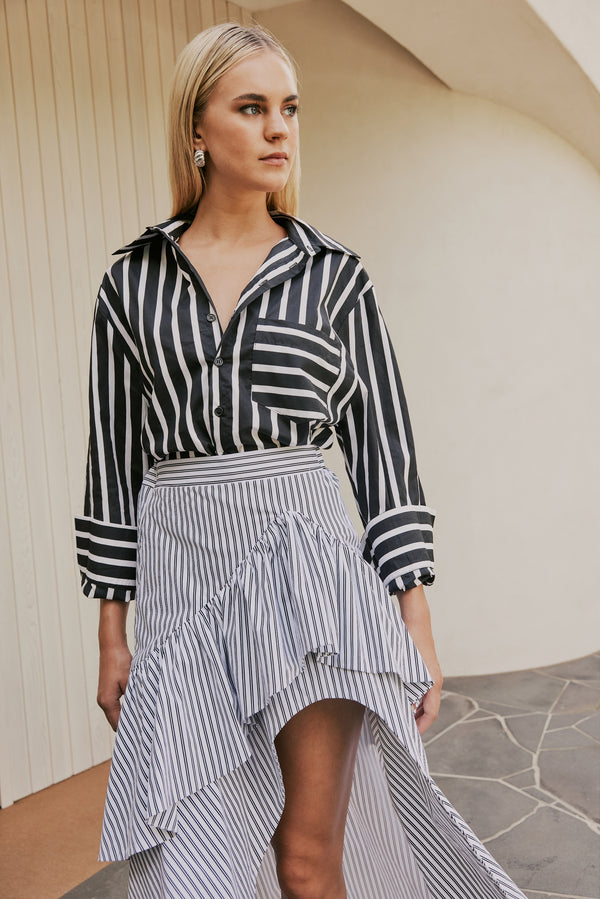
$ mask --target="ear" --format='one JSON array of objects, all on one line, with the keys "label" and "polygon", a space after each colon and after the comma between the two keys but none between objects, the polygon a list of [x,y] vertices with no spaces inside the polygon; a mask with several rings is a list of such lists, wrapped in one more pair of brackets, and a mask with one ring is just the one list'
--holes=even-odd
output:
[{"label": "ear", "polygon": [[206,152],[207,148],[205,143],[202,138],[196,130],[194,134],[193,146],[194,150],[202,150]]}]

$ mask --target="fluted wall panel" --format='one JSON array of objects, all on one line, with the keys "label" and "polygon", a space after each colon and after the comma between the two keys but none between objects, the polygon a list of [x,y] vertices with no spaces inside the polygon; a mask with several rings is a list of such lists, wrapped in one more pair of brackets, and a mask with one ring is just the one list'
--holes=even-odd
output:
[{"label": "fluted wall panel", "polygon": [[96,290],[111,253],[150,223],[170,214],[164,120],[171,74],[177,53],[196,32],[218,21],[251,19],[246,10],[222,0],[4,0],[0,5],[0,111],[3,131],[0,173],[2,232],[0,241],[1,443],[0,513],[3,535],[0,552],[3,594],[0,609],[0,803],[4,805],[108,758],[111,748],[111,732],[95,703],[97,672],[97,604],[81,597],[74,557],[73,514],[81,510],[87,430],[87,374],[92,309]]}]

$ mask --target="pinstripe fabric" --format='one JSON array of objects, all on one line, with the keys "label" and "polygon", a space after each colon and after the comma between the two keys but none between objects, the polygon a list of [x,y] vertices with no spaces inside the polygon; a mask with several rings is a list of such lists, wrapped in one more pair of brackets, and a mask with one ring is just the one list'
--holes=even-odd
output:
[{"label": "pinstripe fabric", "polygon": [[136,577],[137,505],[144,472],[156,461],[181,456],[211,456],[290,446],[329,446],[336,437],[342,448],[365,531],[361,549],[390,592],[433,581],[432,510],[426,506],[416,468],[412,435],[398,368],[370,280],[357,255],[298,219],[275,213],[289,235],[277,244],[242,293],[224,333],[203,282],[176,242],[191,219],[172,219],[151,229],[124,249],[105,275],[96,301],[90,364],[90,432],[84,513],[76,519],[77,550],[84,592],[89,596],[129,600],[134,596]]},{"label": "pinstripe fabric", "polygon": [[129,895],[134,899],[279,899],[270,841],[283,807],[283,785],[273,742],[278,731],[297,711],[326,696],[353,699],[366,707],[348,816],[344,861],[349,899],[524,899],[432,782],[410,705],[431,685],[429,675],[376,571],[365,560],[341,499],[337,478],[325,467],[319,449],[301,447],[255,451],[240,455],[161,461],[145,474],[139,497],[136,629],[136,649],[119,722],[106,802],[101,859],[131,858]]}]

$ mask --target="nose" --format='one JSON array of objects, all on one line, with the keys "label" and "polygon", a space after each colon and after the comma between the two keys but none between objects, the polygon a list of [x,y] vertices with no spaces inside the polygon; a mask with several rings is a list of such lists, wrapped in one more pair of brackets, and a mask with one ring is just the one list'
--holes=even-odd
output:
[{"label": "nose", "polygon": [[284,115],[278,110],[272,110],[269,115],[265,117],[265,135],[269,140],[280,139],[287,139],[289,134],[289,124]]}]

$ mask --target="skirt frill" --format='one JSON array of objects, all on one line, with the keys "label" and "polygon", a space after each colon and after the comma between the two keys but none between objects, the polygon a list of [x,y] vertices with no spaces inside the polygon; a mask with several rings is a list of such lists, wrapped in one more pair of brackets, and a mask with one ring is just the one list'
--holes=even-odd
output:
[{"label": "skirt frill", "polygon": [[284,792],[273,739],[285,722],[311,702],[328,697],[352,698],[366,706],[347,825],[345,863],[349,897],[356,899],[468,899],[525,899],[431,780],[411,708],[433,682],[392,600],[356,544],[349,544],[303,513],[289,509],[274,516],[219,589],[165,635],[136,651],[122,707],[107,796],[100,857],[103,861],[131,858],[130,896],[139,899],[161,896],[212,899],[279,898],[270,841],[283,807]]}]

